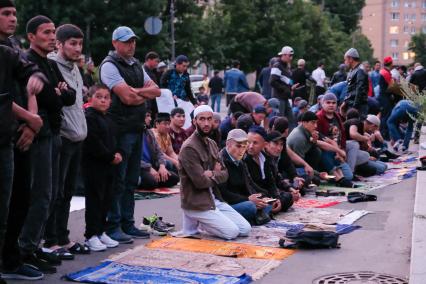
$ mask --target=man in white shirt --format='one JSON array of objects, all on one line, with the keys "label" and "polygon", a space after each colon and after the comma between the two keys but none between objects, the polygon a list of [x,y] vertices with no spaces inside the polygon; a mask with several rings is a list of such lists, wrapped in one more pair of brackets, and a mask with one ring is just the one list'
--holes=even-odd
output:
[{"label": "man in white shirt", "polygon": [[326,75],[324,69],[324,63],[323,61],[319,61],[317,66],[318,66],[312,73],[312,77],[316,82],[316,90],[315,88],[316,97],[325,93],[325,83]]}]

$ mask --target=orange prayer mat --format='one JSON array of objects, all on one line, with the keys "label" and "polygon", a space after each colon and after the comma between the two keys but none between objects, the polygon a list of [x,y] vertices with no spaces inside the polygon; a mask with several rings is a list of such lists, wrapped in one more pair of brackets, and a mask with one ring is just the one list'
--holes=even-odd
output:
[{"label": "orange prayer mat", "polygon": [[250,258],[276,260],[282,260],[292,255],[296,250],[258,246],[240,243],[222,241],[198,239],[184,238],[165,237],[158,240],[154,240],[145,246],[149,248],[154,248],[176,250],[204,253],[222,256],[235,257]]}]

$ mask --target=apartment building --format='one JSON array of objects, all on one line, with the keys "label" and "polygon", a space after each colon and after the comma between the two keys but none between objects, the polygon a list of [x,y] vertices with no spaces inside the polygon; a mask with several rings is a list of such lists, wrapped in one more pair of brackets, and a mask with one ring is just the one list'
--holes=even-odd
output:
[{"label": "apartment building", "polygon": [[386,56],[391,56],[396,64],[402,64],[407,65],[413,62],[415,54],[407,49],[412,35],[421,32],[426,33],[426,0],[366,0],[366,5],[362,11],[362,16],[360,24],[362,33],[368,37],[371,42],[374,49],[374,56],[381,60]]}]

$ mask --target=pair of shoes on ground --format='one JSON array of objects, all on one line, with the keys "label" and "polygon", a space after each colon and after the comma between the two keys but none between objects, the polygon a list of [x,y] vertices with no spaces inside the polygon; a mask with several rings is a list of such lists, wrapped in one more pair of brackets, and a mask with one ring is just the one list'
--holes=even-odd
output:
[{"label": "pair of shoes on ground", "polygon": [[377,201],[377,196],[375,195],[369,194],[365,194],[361,192],[349,192],[347,196],[348,202],[353,203],[363,202],[370,201]]},{"label": "pair of shoes on ground", "polygon": [[392,147],[394,154],[401,155],[407,152],[409,150],[404,146],[403,145],[403,140],[401,139],[399,140],[397,140]]},{"label": "pair of shoes on ground", "polygon": [[143,223],[141,224],[141,228],[145,229],[152,233],[152,234],[161,236],[165,235],[175,229],[175,224],[169,222],[163,221],[163,217],[156,215],[158,214],[151,215],[153,216],[143,218]]},{"label": "pair of shoes on ground", "polygon": [[133,243],[133,239],[146,239],[150,238],[150,234],[146,231],[138,229],[133,225],[129,228],[125,229],[122,230],[121,228],[108,232],[108,236],[112,239],[116,241],[121,244],[129,244]]},{"label": "pair of shoes on ground", "polygon": [[108,248],[113,248],[118,246],[119,242],[110,238],[105,232],[100,236],[93,235],[95,236],[93,236],[89,239],[85,241],[85,245],[89,247],[91,251],[104,251]]},{"label": "pair of shoes on ground", "polygon": [[[0,284],[6,283],[5,279],[6,280],[28,280],[30,281],[43,279],[44,275],[42,272],[31,265],[26,264],[22,264],[17,268],[13,270],[3,270],[0,279]],[[3,281],[2,283],[2,279],[4,279]]]}]

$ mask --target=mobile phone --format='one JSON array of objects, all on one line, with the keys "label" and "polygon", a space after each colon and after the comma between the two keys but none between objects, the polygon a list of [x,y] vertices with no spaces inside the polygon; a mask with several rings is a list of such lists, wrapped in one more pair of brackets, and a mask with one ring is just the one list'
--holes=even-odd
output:
[{"label": "mobile phone", "polygon": [[266,203],[270,204],[274,203],[277,199],[273,198],[265,198],[263,199]]}]

